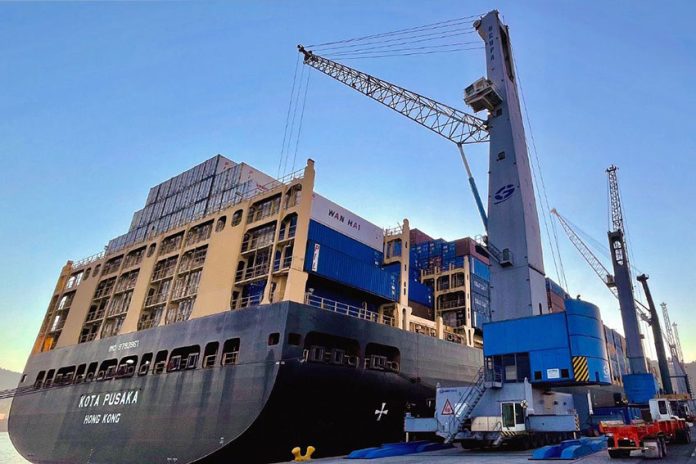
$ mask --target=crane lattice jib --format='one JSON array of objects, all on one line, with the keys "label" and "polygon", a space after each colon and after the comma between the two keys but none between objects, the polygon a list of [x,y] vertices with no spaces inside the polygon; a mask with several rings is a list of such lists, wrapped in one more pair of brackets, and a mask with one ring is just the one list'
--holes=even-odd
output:
[{"label": "crane lattice jib", "polygon": [[674,335],[671,322],[666,303],[662,303],[661,306],[663,317],[665,329],[666,341],[670,346],[675,344],[674,339]]},{"label": "crane lattice jib", "polygon": [[622,211],[621,201],[618,183],[617,172],[618,168],[613,165],[607,169],[609,186],[610,208],[612,228],[613,231],[620,231],[625,233],[624,221]]},{"label": "crane lattice jib", "polygon": [[301,45],[297,47],[304,56],[304,63],[318,70],[352,88],[394,110],[445,138],[459,145],[472,143],[485,142],[489,140],[486,121],[393,84],[318,55],[306,50]]},{"label": "crane lattice jib", "polygon": [[676,323],[673,323],[674,340],[677,353],[679,362],[683,362],[684,358],[679,335],[678,332],[678,328]]},{"label": "crane lattice jib", "polygon": [[[556,209],[552,209],[551,213],[557,218],[563,229],[573,245],[611,292],[618,300],[618,289],[612,284],[613,276],[588,247],[566,220]],[[635,301],[637,311],[640,318],[647,323],[651,323],[648,308],[638,301]]]}]

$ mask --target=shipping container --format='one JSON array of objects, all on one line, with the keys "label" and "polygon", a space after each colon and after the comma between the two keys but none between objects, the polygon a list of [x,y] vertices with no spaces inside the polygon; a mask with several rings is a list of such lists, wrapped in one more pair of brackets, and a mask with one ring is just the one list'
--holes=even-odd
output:
[{"label": "shipping container", "polygon": [[479,294],[485,296],[489,296],[489,286],[488,281],[482,279],[474,274],[471,274],[470,278],[471,286],[471,291]]},{"label": "shipping container", "polygon": [[490,270],[489,266],[482,261],[477,258],[472,256],[470,259],[471,266],[470,270],[472,275],[474,275],[485,281],[490,281]]},{"label": "shipping container", "polygon": [[428,242],[433,240],[433,238],[418,229],[410,229],[410,241],[412,247],[416,245],[424,242]]},{"label": "shipping container", "polygon": [[409,285],[408,295],[409,299],[428,307],[433,307],[433,290],[430,286],[423,284],[419,282],[415,282],[411,281]]},{"label": "shipping container", "polygon": [[399,295],[399,265],[385,269],[355,258],[355,257],[309,239],[305,259],[305,271],[319,275],[326,278],[381,297],[395,302]]},{"label": "shipping container", "polygon": [[383,262],[383,253],[354,239],[339,233],[331,228],[310,219],[309,227],[308,238],[313,241],[332,248],[340,252],[350,256],[357,260],[369,263],[374,266],[380,266]]}]

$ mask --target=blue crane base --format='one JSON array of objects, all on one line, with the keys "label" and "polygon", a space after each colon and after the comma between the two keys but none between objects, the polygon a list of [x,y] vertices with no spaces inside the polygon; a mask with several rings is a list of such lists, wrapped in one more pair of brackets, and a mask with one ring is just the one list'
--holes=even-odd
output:
[{"label": "blue crane base", "polygon": [[591,438],[584,437],[576,440],[567,440],[557,445],[547,446],[535,450],[532,455],[531,460],[573,460],[607,449],[607,437]]}]

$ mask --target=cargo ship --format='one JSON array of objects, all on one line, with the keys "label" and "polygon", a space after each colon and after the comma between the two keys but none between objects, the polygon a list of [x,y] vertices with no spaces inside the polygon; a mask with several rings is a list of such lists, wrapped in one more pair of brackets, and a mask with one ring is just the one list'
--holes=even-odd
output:
[{"label": "cargo ship", "polygon": [[[17,450],[32,463],[214,463],[243,458],[245,462],[272,462],[289,459],[292,447],[314,446],[321,457],[402,439],[404,413],[432,416],[435,387],[465,385],[478,381],[482,374],[482,328],[484,323],[563,311],[568,295],[544,275],[539,225],[507,30],[494,10],[473,24],[487,45],[488,76],[467,87],[465,101],[476,111],[488,109],[488,120],[481,120],[300,49],[309,65],[386,104],[461,146],[469,140],[490,141],[488,210],[484,212],[473,178],[469,178],[488,238],[442,241],[411,227],[406,219],[396,228],[384,229],[314,192],[315,166],[311,159],[303,169],[279,179],[219,155],[150,189],[144,207],[134,213],[128,232],[108,242],[103,253],[78,261],[68,261],[61,271],[9,415],[9,434]],[[576,387],[572,394],[596,405],[613,402],[626,364],[624,340],[607,328],[603,335],[613,385],[608,388]],[[548,371],[558,371],[554,357],[548,357]]]},{"label": "cargo ship", "polygon": [[429,412],[435,386],[465,384],[474,381],[482,363],[480,326],[488,319],[488,258],[484,249],[471,238],[450,242],[433,239],[403,221],[401,227],[385,230],[314,192],[314,162],[309,160],[303,170],[277,180],[250,166],[219,155],[151,189],[143,208],[134,213],[129,232],[108,242],[103,253],[64,265],[19,387],[24,394],[15,397],[8,423],[12,443],[27,460],[36,463],[220,462],[221,458],[245,456],[245,462],[272,462],[289,458],[292,447],[314,445],[318,456],[334,455],[360,447],[401,440],[404,412]]}]

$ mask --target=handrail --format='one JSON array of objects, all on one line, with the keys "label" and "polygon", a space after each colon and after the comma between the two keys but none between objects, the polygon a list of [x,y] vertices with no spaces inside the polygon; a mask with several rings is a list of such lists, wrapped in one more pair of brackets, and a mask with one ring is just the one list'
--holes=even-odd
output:
[{"label": "handrail", "polygon": [[378,313],[344,303],[310,294],[305,294],[305,304],[307,304],[322,309],[328,310],[336,313],[391,326],[394,326],[394,319],[392,316],[384,315],[380,316]]}]

